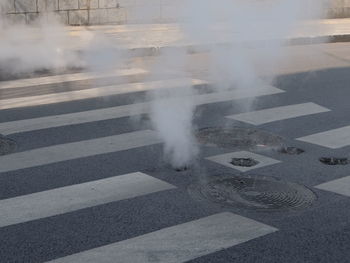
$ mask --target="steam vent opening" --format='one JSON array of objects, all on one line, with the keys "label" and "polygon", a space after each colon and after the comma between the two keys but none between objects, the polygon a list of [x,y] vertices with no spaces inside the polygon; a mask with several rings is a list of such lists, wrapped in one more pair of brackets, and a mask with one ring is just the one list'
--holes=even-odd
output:
[{"label": "steam vent opening", "polygon": [[327,165],[346,165],[350,164],[350,160],[348,158],[344,158],[328,157],[323,157],[319,159],[320,162]]},{"label": "steam vent opening", "polygon": [[16,148],[16,143],[12,140],[5,137],[1,135],[0,136],[0,155],[4,155],[12,153]]},{"label": "steam vent opening", "polygon": [[297,155],[301,154],[305,152],[304,150],[296,147],[289,147],[285,146],[280,148],[279,148],[278,152],[283,153],[281,154]]},{"label": "steam vent opening", "polygon": [[230,163],[234,166],[247,167],[251,167],[255,166],[260,163],[252,158],[232,158],[231,162]]},{"label": "steam vent opening", "polygon": [[220,205],[221,207],[245,209],[249,209],[263,211],[284,211],[307,208],[313,204],[317,198],[315,194],[305,186],[285,181],[280,181],[271,178],[258,176],[252,177],[244,176],[231,176],[224,178],[210,180],[204,184],[192,185],[189,189],[191,196],[202,202],[209,202]]},{"label": "steam vent opening", "polygon": [[209,146],[215,146],[224,148],[235,149],[245,149],[261,147],[266,148],[282,148],[282,138],[276,135],[260,130],[252,128],[246,128],[236,127],[230,128],[212,127],[201,129],[196,133],[196,135],[198,142],[204,145]]},{"label": "steam vent opening", "polygon": [[183,172],[189,170],[189,167],[185,166],[181,166],[183,167],[175,167],[174,170],[178,172]]}]

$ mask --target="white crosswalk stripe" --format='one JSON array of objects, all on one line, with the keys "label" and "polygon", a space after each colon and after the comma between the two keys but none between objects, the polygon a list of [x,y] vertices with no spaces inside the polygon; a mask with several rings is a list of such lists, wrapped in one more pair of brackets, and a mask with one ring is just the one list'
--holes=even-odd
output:
[{"label": "white crosswalk stripe", "polygon": [[136,104],[132,104],[108,108],[73,113],[69,114],[53,115],[47,117],[43,117],[2,123],[0,123],[0,134],[7,135],[15,133],[25,132],[48,128],[51,128],[76,124],[80,124],[90,122],[99,121],[118,118],[125,117],[133,115],[142,114],[149,112],[149,103],[140,103]]},{"label": "white crosswalk stripe", "polygon": [[148,72],[142,69],[136,68],[132,68],[130,69],[121,69],[117,70],[107,73],[99,73],[89,72],[68,74],[56,75],[36,78],[20,79],[16,80],[4,81],[0,82],[0,89],[8,89],[28,87],[33,86],[55,84],[66,82],[88,80],[104,78],[113,77],[120,77],[133,75],[144,74]]},{"label": "white crosswalk stripe", "polygon": [[41,95],[6,99],[0,100],[0,110],[6,109],[10,109],[22,107],[26,107],[43,105],[66,102],[109,96],[130,93],[134,92],[147,91],[156,89],[167,88],[180,88],[188,85],[192,83],[192,85],[197,85],[206,84],[206,82],[201,80],[193,79],[170,79],[165,82],[163,81],[157,81],[133,83],[115,85],[79,90]]},{"label": "white crosswalk stripe", "polygon": [[346,126],[344,127],[313,134],[303,137],[296,139],[305,142],[314,144],[333,149],[341,148],[342,147],[349,146],[350,144],[350,126]]},{"label": "white crosswalk stripe", "polygon": [[[150,110],[150,103],[137,103],[133,104],[102,109],[80,112],[30,119],[8,122],[4,123],[0,123],[0,134],[7,135],[15,133],[32,131],[42,129],[91,122],[111,119],[124,117],[141,114],[147,114]],[[197,95],[193,96],[193,103],[198,106],[204,104],[228,101],[238,99],[261,96],[277,94],[283,92],[283,91],[274,87],[267,87],[262,89],[257,89],[253,96],[251,92],[234,91],[218,93],[212,93]]]},{"label": "white crosswalk stripe", "polygon": [[127,174],[90,182],[68,186],[22,196],[15,197],[10,199],[0,200],[0,227],[26,222],[52,216],[74,211],[81,209],[132,198],[144,195],[166,190],[174,189],[176,187],[172,185],[140,172]]},{"label": "white crosswalk stripe", "polygon": [[51,261],[51,263],[86,263],[90,262],[117,263],[148,263],[152,262],[175,263],[185,262],[214,252],[222,250],[277,231],[275,228],[241,216],[230,213],[220,213],[208,217],[163,229],[147,234],[119,242]]},{"label": "white crosswalk stripe", "polygon": [[342,195],[350,197],[350,176],[346,176],[348,177],[345,177],[328,182],[327,182],[314,187],[323,190],[333,192]]},{"label": "white crosswalk stripe", "polygon": [[161,141],[155,132],[148,130],[142,130],[118,135],[70,143],[46,147],[0,156],[0,172],[5,172],[44,165],[64,161],[81,158],[102,154],[132,149],[145,146],[161,143]]},{"label": "white crosswalk stripe", "polygon": [[302,104],[298,104],[272,108],[256,111],[238,114],[232,115],[226,117],[228,118],[248,123],[254,125],[259,125],[272,122],[298,117],[330,111],[329,109],[323,107],[313,103],[304,103]]}]

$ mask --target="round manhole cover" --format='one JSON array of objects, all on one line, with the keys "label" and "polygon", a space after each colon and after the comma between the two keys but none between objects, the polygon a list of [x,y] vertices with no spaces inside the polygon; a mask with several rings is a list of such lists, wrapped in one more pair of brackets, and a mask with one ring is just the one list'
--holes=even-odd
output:
[{"label": "round manhole cover", "polygon": [[269,209],[273,211],[299,209],[309,207],[317,198],[313,192],[307,188],[301,185],[293,183],[275,180],[275,179],[263,177],[264,178],[234,176],[210,181],[205,184],[192,186],[189,189],[190,193],[197,199],[203,200],[204,199],[223,206],[250,209],[268,211]]},{"label": "round manhole cover", "polygon": [[230,128],[211,127],[207,128],[201,129],[196,133],[196,135],[198,142],[207,145],[212,145],[225,148],[242,148],[265,147],[281,147],[282,143],[282,138],[264,131],[259,130],[250,128],[242,128],[238,127]]},{"label": "round manhole cover", "polygon": [[344,158],[328,157],[323,157],[318,160],[324,164],[329,165],[345,165],[350,164],[350,160],[348,158]]},{"label": "round manhole cover", "polygon": [[3,155],[8,154],[12,152],[16,149],[16,143],[12,140],[4,137],[0,135],[0,155]]}]

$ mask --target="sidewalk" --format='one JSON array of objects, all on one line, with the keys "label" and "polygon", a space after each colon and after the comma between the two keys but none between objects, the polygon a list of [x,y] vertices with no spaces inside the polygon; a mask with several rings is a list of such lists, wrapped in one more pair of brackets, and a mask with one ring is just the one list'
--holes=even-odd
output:
[{"label": "sidewalk", "polygon": [[[197,48],[200,49],[208,45],[218,44],[243,43],[247,42],[254,43],[267,43],[272,40],[279,38],[271,34],[265,33],[264,39],[252,36],[243,32],[226,30],[223,26],[217,26],[211,31],[215,33],[214,39],[198,42],[194,42],[188,39],[181,30],[181,25],[177,24],[132,24],[130,25],[114,25],[100,26],[78,27],[67,27],[69,36],[75,39],[73,44],[70,48],[77,50],[83,50],[87,44],[88,35],[92,33],[104,34],[116,48],[137,51],[137,54],[152,54],[160,48],[171,47],[181,47],[190,49],[192,51]],[[350,41],[350,18],[344,19],[328,19],[302,22],[297,25],[289,36],[283,41],[287,44],[309,44],[329,42],[346,42]]]},{"label": "sidewalk", "polygon": [[[350,17],[343,19],[328,19],[308,21],[302,22],[297,25],[289,36],[284,40],[267,32],[264,32],[264,37],[254,36],[250,32],[226,30],[224,25],[216,25],[210,30],[215,34],[211,39],[198,42],[191,40],[182,32],[180,24],[141,24],[119,25],[89,26],[69,26],[65,27],[65,48],[71,50],[82,51],[88,48],[93,38],[98,39],[104,36],[110,48],[115,48],[123,50],[132,51],[136,56],[151,55],[157,53],[160,48],[185,48],[191,51],[196,51],[205,49],[208,45],[218,44],[247,43],[261,45],[267,44],[273,40],[281,40],[288,45],[300,45],[330,42],[346,42],[350,41]],[[36,41],[41,39],[42,35],[38,29],[31,28],[29,36],[18,37],[18,41]],[[252,27],[255,23],[249,23]]]}]

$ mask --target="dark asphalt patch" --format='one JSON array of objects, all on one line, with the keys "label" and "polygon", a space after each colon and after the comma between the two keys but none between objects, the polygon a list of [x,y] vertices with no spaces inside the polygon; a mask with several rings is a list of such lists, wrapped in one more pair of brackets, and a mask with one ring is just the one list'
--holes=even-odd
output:
[{"label": "dark asphalt patch", "polygon": [[216,146],[224,148],[249,149],[259,147],[265,147],[278,148],[282,147],[282,137],[269,133],[265,131],[252,128],[232,127],[234,128],[210,127],[208,128],[200,129],[196,134],[197,139],[199,143],[209,146]]},{"label": "dark asphalt patch", "polygon": [[15,141],[12,140],[1,135],[0,136],[0,155],[4,155],[9,154],[15,151],[17,146],[15,142]]}]

